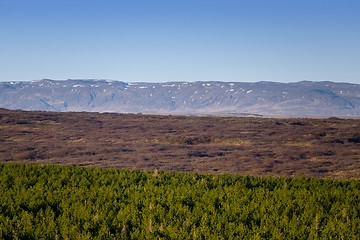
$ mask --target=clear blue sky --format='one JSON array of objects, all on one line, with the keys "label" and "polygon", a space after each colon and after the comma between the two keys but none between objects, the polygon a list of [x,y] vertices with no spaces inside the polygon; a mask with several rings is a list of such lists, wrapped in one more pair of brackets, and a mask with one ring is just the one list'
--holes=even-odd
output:
[{"label": "clear blue sky", "polygon": [[153,82],[211,80],[234,81],[260,81],[265,80],[283,82],[289,82],[305,80],[324,80],[360,83],[360,0],[354,0],[0,0],[0,81],[50,79],[88,78],[111,79],[130,82],[139,81],[149,81]]}]

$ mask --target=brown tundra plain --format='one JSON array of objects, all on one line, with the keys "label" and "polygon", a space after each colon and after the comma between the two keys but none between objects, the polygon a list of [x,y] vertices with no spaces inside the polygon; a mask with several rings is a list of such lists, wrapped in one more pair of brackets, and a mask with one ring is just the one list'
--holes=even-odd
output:
[{"label": "brown tundra plain", "polygon": [[0,109],[0,162],[9,162],[45,164],[56,164],[121,168],[133,170],[147,170],[195,172],[200,173],[236,173],[244,175],[269,176],[298,176],[340,179],[360,179],[360,120],[332,118],[324,119],[296,118],[224,117],[176,116],[129,114],[71,112],[67,113],[17,111]]}]

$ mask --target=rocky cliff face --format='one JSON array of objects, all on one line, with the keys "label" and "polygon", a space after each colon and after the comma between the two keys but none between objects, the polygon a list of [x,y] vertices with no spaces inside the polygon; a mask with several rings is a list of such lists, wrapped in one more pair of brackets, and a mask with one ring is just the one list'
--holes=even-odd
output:
[{"label": "rocky cliff face", "polygon": [[60,111],[80,111],[103,112],[180,114],[256,114],[268,116],[360,116],[360,85],[356,84],[327,82],[315,82],[305,81],[294,83],[259,82],[253,83],[231,82],[180,82],[158,83],[126,83],[117,81],[99,80],[66,80],[62,81],[48,80],[27,82],[0,82],[0,108],[31,110]]}]

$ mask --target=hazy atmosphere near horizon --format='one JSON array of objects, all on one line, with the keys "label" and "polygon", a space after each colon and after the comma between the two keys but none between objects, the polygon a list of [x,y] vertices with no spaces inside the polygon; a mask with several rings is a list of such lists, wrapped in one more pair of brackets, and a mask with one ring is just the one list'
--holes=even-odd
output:
[{"label": "hazy atmosphere near horizon", "polygon": [[64,0],[60,1],[38,0],[0,1],[0,81],[33,80],[46,78],[55,79],[98,79],[110,79],[133,82],[197,81],[201,80],[244,81],[248,82],[261,81],[291,82],[306,80],[360,83],[360,1],[354,0],[248,0],[112,0]]}]

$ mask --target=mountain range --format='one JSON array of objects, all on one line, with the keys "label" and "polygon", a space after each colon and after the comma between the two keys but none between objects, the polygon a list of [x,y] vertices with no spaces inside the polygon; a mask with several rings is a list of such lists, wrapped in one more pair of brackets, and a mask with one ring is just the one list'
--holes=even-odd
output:
[{"label": "mountain range", "polygon": [[293,83],[261,82],[231,82],[209,81],[186,82],[150,83],[141,82],[135,83],[128,83],[119,81],[83,79],[57,80],[44,79],[35,81],[0,82],[0,108],[12,109],[54,111],[64,112],[73,111],[131,113],[172,114],[197,115],[252,115],[275,116],[312,116],[316,117],[343,116],[360,116],[360,85],[348,83],[302,81]]}]

